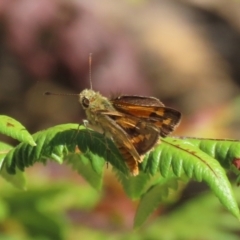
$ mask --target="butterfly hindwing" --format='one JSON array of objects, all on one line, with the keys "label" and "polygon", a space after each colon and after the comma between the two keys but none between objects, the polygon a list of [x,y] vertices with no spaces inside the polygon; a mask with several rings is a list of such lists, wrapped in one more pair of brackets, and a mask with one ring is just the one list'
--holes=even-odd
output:
[{"label": "butterfly hindwing", "polygon": [[139,154],[140,156],[148,151],[155,145],[159,138],[159,132],[158,128],[155,127],[154,124],[135,117],[128,115],[124,115],[120,117],[118,116],[108,116],[111,118],[128,134],[128,137],[135,148]]}]

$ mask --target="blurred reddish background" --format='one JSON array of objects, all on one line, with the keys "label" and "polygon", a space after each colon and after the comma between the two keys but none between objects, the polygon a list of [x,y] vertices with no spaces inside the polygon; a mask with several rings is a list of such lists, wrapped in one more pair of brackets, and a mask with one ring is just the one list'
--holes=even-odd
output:
[{"label": "blurred reddish background", "polygon": [[[81,123],[84,116],[77,99],[73,97],[47,97],[42,94],[46,91],[69,93],[78,93],[89,86],[89,77],[88,54],[93,53],[92,75],[93,89],[107,96],[118,93],[155,96],[161,99],[166,105],[177,109],[183,113],[183,120],[175,135],[217,138],[240,138],[239,86],[240,82],[240,8],[238,1],[221,0],[213,1],[174,0],[144,1],[114,1],[106,0],[98,1],[30,0],[0,0],[0,114],[8,115],[20,121],[32,133],[57,124],[72,122]],[[106,195],[96,208],[96,212],[88,216],[90,224],[107,228],[111,218],[107,212],[115,211],[114,216],[119,215],[123,223],[122,228],[130,228],[135,207],[126,197],[112,174],[107,169],[105,188]],[[73,179],[82,183],[79,176],[68,169],[49,164],[48,168],[39,165],[29,170],[29,174],[40,171],[41,177]],[[93,223],[98,211],[101,221]],[[76,216],[76,221],[83,221]],[[115,207],[117,201],[118,211]]]}]

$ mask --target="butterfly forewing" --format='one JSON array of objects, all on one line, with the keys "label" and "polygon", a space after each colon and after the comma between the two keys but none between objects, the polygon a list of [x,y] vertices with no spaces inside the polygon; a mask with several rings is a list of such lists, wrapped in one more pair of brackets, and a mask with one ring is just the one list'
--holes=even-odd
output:
[{"label": "butterfly forewing", "polygon": [[156,107],[164,106],[164,104],[158,99],[153,97],[149,97],[133,95],[122,95],[115,98],[112,98],[111,101],[115,104],[120,104],[118,105],[125,104],[130,104],[138,106],[158,106]]},{"label": "butterfly forewing", "polygon": [[135,116],[141,119],[145,119],[148,122],[150,122],[156,126],[159,130],[159,134],[164,137],[170,134],[176,127],[179,123],[181,118],[181,113],[174,109],[166,107],[157,99],[152,97],[130,96],[121,96],[115,99],[112,99],[112,103],[115,109],[122,112]]}]

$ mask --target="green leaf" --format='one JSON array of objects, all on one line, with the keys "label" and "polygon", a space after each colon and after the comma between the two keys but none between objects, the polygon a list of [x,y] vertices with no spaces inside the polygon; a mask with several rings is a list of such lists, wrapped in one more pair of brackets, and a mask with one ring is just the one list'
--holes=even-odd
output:
[{"label": "green leaf", "polygon": [[13,148],[11,145],[1,142],[0,143],[0,169],[1,167],[1,166],[5,157],[9,151]]},{"label": "green leaf", "polygon": [[31,135],[26,129],[23,125],[14,119],[8,116],[2,115],[0,115],[0,133],[4,134],[18,140],[18,141],[27,143],[31,145],[31,146],[35,146],[36,144],[33,139]]},{"label": "green leaf", "polygon": [[102,184],[103,172],[96,172],[92,166],[90,161],[88,158],[81,154],[71,154],[68,159],[68,163],[72,165],[73,169],[78,171],[79,174],[83,176],[88,183],[94,188],[98,190],[100,190],[102,186]]},{"label": "green leaf", "polygon": [[[151,175],[160,174],[167,179],[173,175],[182,178],[185,174],[190,180],[192,178],[198,181],[205,181],[216,195],[224,206],[228,208],[235,216],[239,217],[239,210],[235,199],[233,195],[231,185],[223,168],[217,160],[212,157],[216,155],[212,155],[207,154],[209,150],[204,151],[206,148],[199,149],[200,143],[192,144],[189,140],[172,138],[166,138],[162,139],[162,143],[155,147],[151,152],[146,155],[142,164],[140,164],[140,173],[138,177],[130,177],[128,168],[118,150],[112,141],[106,138],[101,134],[87,129],[76,124],[63,124],[34,134],[33,138],[37,145],[33,147],[25,143],[21,143],[7,154],[4,160],[4,168],[10,173],[15,174],[18,168],[21,171],[37,162],[46,163],[47,159],[51,159],[61,163],[68,158],[70,154],[76,154],[80,156],[69,160],[77,171],[84,176],[88,182],[98,190],[102,183],[102,178],[104,166],[106,161],[110,162],[120,173],[117,173],[120,181],[121,181],[126,192],[131,198],[139,198],[145,191]],[[233,147],[231,144],[224,148],[224,151],[228,151],[228,156],[234,156],[237,152],[237,146]],[[219,142],[219,147],[214,149],[221,149]],[[162,196],[160,191],[159,197]]]},{"label": "green leaf", "polygon": [[136,228],[141,226],[147,218],[159,205],[165,199],[169,196],[170,190],[171,189],[176,190],[178,186],[178,181],[177,183],[178,178],[174,176],[166,178],[161,178],[161,179],[158,183],[153,186],[143,195],[139,204],[138,207],[134,220],[134,227]]},{"label": "green leaf", "polygon": [[180,177],[185,173],[187,177],[192,178],[198,181],[204,181],[207,183],[223,205],[234,215],[239,219],[239,209],[237,203],[233,194],[231,185],[226,175],[225,171],[217,160],[205,153],[195,146],[184,140],[173,138],[166,138],[162,139],[162,143],[156,147],[153,151],[158,153],[151,153],[148,158],[143,161],[146,161],[145,165],[145,169],[148,170],[152,167],[150,160],[151,160],[153,154],[158,157],[159,165],[159,170],[162,176],[166,177],[173,172],[175,176]]},{"label": "green leaf", "polygon": [[5,167],[2,167],[2,165],[4,158],[9,151],[13,148],[11,145],[4,143],[0,142],[0,166],[1,170],[0,171],[0,175],[7,181],[16,187],[22,190],[26,190],[26,181],[25,176],[23,172],[18,170],[18,168],[15,175],[10,174],[6,171]]},{"label": "green leaf", "polygon": [[[194,198],[186,199],[183,195],[184,201],[169,209],[169,207],[166,212],[160,212],[153,222],[153,221],[141,230],[145,232],[145,239],[155,239],[156,235],[160,239],[168,239],[175,240],[184,239],[188,240],[193,239],[216,240],[239,240],[239,221],[223,209],[216,199],[211,193],[207,192],[208,193],[203,193],[193,197]],[[239,190],[240,189],[234,188],[236,195],[238,194]],[[162,209],[166,209],[164,205]]]},{"label": "green leaf", "polygon": [[184,138],[184,142],[192,144],[212,157],[218,160],[224,168],[229,169],[231,169],[234,159],[240,158],[240,143],[238,140],[222,139],[208,139]]},{"label": "green leaf", "polygon": [[21,143],[7,154],[4,160],[4,164],[8,172],[14,174],[17,168],[22,171],[36,162],[46,163],[47,159],[51,159],[61,163],[65,160],[70,153],[80,153],[90,161],[92,167],[97,174],[101,175],[104,167],[105,161],[109,161],[114,166],[126,174],[128,174],[128,170],[120,154],[112,141],[104,137],[103,135],[81,127],[77,124],[66,124],[62,125],[59,125],[37,133],[33,135],[34,140],[38,145],[33,147],[25,143]]},{"label": "green leaf", "polygon": [[130,176],[126,175],[121,172],[115,170],[118,180],[122,183],[124,190],[128,196],[132,199],[137,199],[146,191],[145,187],[147,183],[150,179],[150,174],[141,172],[138,176]]},{"label": "green leaf", "polygon": [[26,190],[26,180],[24,172],[23,172],[18,169],[16,169],[16,173],[14,175],[7,172],[5,167],[3,166],[0,171],[0,175],[8,182],[10,183],[17,188],[19,188],[21,190]]}]

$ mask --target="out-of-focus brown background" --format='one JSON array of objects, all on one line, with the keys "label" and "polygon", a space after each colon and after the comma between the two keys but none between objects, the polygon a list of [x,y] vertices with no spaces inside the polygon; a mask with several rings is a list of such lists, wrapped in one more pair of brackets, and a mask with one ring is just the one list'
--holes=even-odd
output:
[{"label": "out-of-focus brown background", "polygon": [[[93,53],[92,75],[93,89],[107,96],[117,93],[156,96],[166,105],[177,109],[183,113],[183,120],[175,135],[217,138],[240,138],[240,100],[239,95],[240,73],[240,2],[236,0],[207,0],[158,0],[153,1],[135,0],[116,1],[106,0],[97,1],[91,0],[86,1],[42,0],[0,0],[0,113],[17,119],[32,133],[58,124],[72,122],[80,124],[84,116],[76,97],[47,97],[42,94],[46,91],[69,93],[78,93],[89,86],[89,77],[88,54]],[[105,193],[93,212],[85,215],[70,214],[71,221],[105,229],[130,229],[136,205],[128,200],[110,171],[106,169]],[[65,166],[61,167],[49,164],[48,166],[37,165],[30,169],[28,178],[57,180],[76,181],[80,185],[85,183],[81,177]],[[122,222],[116,227],[111,221],[111,217]]]}]

